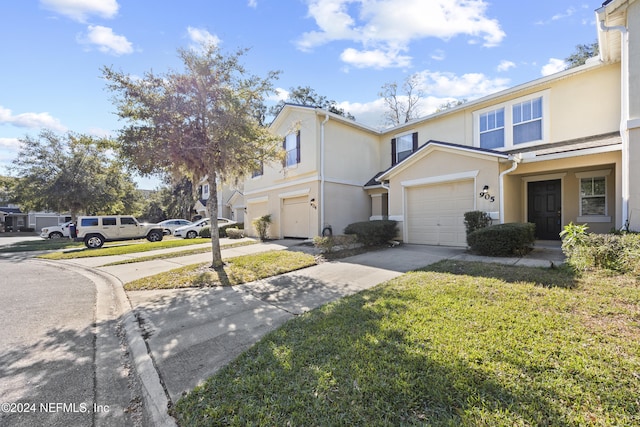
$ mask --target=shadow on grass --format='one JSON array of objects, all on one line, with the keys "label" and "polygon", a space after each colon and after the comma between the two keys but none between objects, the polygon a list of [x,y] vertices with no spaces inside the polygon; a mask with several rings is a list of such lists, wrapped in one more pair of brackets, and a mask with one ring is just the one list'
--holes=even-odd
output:
[{"label": "shadow on grass", "polygon": [[443,260],[420,269],[416,271],[427,271],[498,279],[510,283],[520,283],[525,282],[532,283],[547,288],[556,287],[570,289],[577,287],[579,276],[571,267],[564,265],[555,268],[518,266],[490,263],[449,260]]},{"label": "shadow on grass", "polygon": [[307,314],[290,322],[273,332],[177,403],[174,412],[181,424],[192,425],[236,424],[302,425],[472,425],[502,418],[505,426],[520,422],[526,425],[549,425],[566,417],[558,407],[555,394],[541,387],[532,388],[525,385],[510,387],[501,384],[499,376],[489,374],[476,364],[461,357],[444,357],[434,343],[438,335],[419,344],[404,327],[391,325],[386,320],[390,313],[401,313],[409,308],[399,299],[385,296],[383,307],[372,307],[372,297],[369,293],[356,295]]}]

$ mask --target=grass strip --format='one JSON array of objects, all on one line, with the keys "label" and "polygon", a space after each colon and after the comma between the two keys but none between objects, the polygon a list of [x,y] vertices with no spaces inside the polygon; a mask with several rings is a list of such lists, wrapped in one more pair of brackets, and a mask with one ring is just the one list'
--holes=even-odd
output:
[{"label": "grass strip", "polygon": [[139,279],[125,284],[124,288],[128,291],[138,290],[167,289],[198,287],[224,286],[235,285],[273,276],[311,266],[316,264],[314,256],[300,252],[283,250],[271,251],[235,257],[227,259],[222,274],[210,268],[210,263],[197,264],[186,266],[155,275]]},{"label": "grass strip", "polygon": [[[184,250],[177,252],[166,253],[133,258],[114,262],[102,265],[103,266],[110,266],[128,264],[149,261],[163,259],[167,259],[198,254],[211,252],[211,247],[209,246],[205,248],[199,248],[188,250]],[[221,249],[226,249],[257,244],[257,241],[243,241],[229,244],[221,245]]]},{"label": "grass strip", "polygon": [[18,242],[6,246],[0,247],[0,253],[26,252],[58,250],[63,249],[83,248],[84,246],[82,243],[76,242],[70,239],[62,238],[60,239],[51,239],[33,240]]},{"label": "grass strip", "polygon": [[208,243],[209,239],[167,239],[159,242],[149,242],[145,240],[139,240],[123,242],[117,242],[107,243],[104,247],[97,249],[89,249],[83,246],[77,249],[61,252],[57,252],[40,255],[39,258],[58,260],[63,259],[71,259],[119,255],[125,255],[135,253],[164,249],[176,248],[201,244]]},{"label": "grass strip", "polygon": [[542,425],[584,426],[640,425],[639,383],[640,379],[640,289],[634,277],[588,273],[576,278],[567,269],[547,269],[544,287],[538,284],[543,269],[475,263],[444,261],[427,270],[408,273],[375,288],[331,303],[290,321],[267,336],[175,404],[173,414],[181,425],[373,425],[491,426]]}]

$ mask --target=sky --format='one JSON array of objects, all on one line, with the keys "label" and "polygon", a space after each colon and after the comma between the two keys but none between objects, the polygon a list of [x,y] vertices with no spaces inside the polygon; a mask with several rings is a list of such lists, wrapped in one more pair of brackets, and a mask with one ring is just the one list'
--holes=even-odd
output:
[{"label": "sky", "polygon": [[[594,11],[603,3],[599,0],[188,0],[3,0],[0,7],[0,174],[7,174],[7,166],[17,157],[21,139],[47,129],[63,134],[67,132],[115,137],[124,123],[119,121],[101,70],[106,66],[133,76],[183,70],[177,52],[179,48],[196,48],[204,42],[217,44],[227,54],[247,47],[242,63],[253,74],[266,78],[268,71],[280,71],[275,90],[266,102],[269,106],[286,97],[289,89],[307,85],[353,115],[358,122],[378,129],[384,126],[384,101],[379,95],[382,85],[395,82],[400,86],[407,77],[415,74],[425,95],[418,107],[422,115],[430,114],[439,106],[452,100],[471,100],[563,70],[565,58],[572,54],[578,44],[592,44],[597,37]],[[151,189],[159,184],[156,179],[138,178],[138,187]]]}]

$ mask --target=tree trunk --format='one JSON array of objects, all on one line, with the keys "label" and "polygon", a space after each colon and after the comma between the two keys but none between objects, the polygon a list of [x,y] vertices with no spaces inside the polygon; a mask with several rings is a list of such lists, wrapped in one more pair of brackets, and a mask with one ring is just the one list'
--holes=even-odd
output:
[{"label": "tree trunk", "polygon": [[221,269],[223,265],[220,246],[218,225],[217,221],[218,215],[218,199],[216,177],[216,173],[210,173],[209,176],[208,181],[210,192],[210,197],[207,203],[210,215],[210,220],[212,255],[212,263],[211,268],[217,269]]}]

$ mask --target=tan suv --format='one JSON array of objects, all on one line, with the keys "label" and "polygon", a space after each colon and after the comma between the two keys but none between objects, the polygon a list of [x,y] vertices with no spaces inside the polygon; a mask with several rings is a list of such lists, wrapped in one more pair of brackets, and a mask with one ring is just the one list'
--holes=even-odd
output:
[{"label": "tan suv", "polygon": [[88,249],[99,248],[107,241],[116,241],[131,240],[145,238],[152,242],[163,240],[163,228],[155,224],[141,224],[133,216],[129,216],[107,215],[109,216],[85,216],[79,217],[77,221],[75,241],[82,241]]}]

